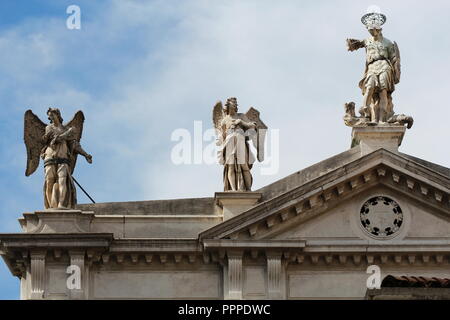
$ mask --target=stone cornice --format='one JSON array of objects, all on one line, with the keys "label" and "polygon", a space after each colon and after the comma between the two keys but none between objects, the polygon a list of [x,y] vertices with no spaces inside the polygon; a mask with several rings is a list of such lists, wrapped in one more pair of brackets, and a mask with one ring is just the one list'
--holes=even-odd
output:
[{"label": "stone cornice", "polygon": [[265,249],[269,250],[278,249],[297,249],[305,247],[306,241],[304,240],[239,240],[217,239],[205,239],[203,242],[203,246],[205,250],[226,249]]},{"label": "stone cornice", "polygon": [[392,168],[402,171],[419,179],[423,179],[424,176],[437,187],[441,187],[450,190],[450,177],[444,175],[439,172],[433,170],[418,163],[404,157],[398,154],[390,153],[389,151],[385,151],[390,163]]},{"label": "stone cornice", "polygon": [[142,239],[118,239],[113,242],[110,248],[110,252],[179,252],[201,252],[201,247],[197,239]]},{"label": "stone cornice", "polygon": [[306,252],[371,252],[445,252],[450,253],[450,238],[435,238],[407,239],[396,241],[383,241],[355,239],[343,239],[329,238],[331,239],[307,240],[305,249],[303,250]]},{"label": "stone cornice", "polygon": [[0,235],[0,252],[10,271],[15,276],[22,276],[26,271],[27,267],[30,263],[30,257],[39,254],[44,260],[47,255],[57,260],[61,258],[63,252],[70,252],[74,250],[83,255],[87,256],[89,263],[99,260],[101,253],[107,250],[113,240],[113,234],[109,233],[53,233],[49,234],[43,233],[39,234],[25,233],[4,234],[4,233]]},{"label": "stone cornice", "polygon": [[2,233],[0,236],[0,243],[4,250],[24,248],[53,248],[62,247],[66,248],[71,247],[108,247],[113,240],[113,234],[109,233],[54,233],[48,234],[40,233],[42,234],[20,233]]},{"label": "stone cornice", "polygon": [[292,264],[320,266],[339,265],[347,267],[352,266],[367,265],[371,265],[375,264],[380,265],[394,264],[406,266],[426,266],[447,264],[448,265],[450,261],[450,257],[448,249],[444,252],[423,251],[417,252],[411,248],[411,250],[395,251],[390,252],[378,251],[374,251],[368,252],[355,250],[355,251],[336,252],[332,251],[316,251],[292,253],[286,258]]}]

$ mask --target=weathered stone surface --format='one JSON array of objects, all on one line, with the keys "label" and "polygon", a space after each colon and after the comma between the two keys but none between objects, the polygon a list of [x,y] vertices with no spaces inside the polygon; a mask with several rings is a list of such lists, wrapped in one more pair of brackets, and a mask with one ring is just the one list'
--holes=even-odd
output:
[{"label": "weathered stone surface", "polygon": [[214,198],[196,198],[192,199],[158,200],[151,201],[81,204],[76,207],[83,210],[91,210],[95,212],[95,217],[92,222],[92,230],[96,232],[113,232],[115,237],[119,239],[128,238],[145,238],[149,237],[162,238],[196,238],[199,233],[223,221],[223,216],[220,208],[216,208],[214,202]]},{"label": "weathered stone surface", "polygon": [[95,211],[95,215],[199,215],[214,214],[214,198],[208,198],[177,199],[165,200],[154,200],[146,201],[124,202],[97,203],[95,204],[78,204],[76,208],[85,211]]},{"label": "weathered stone surface", "polygon": [[91,232],[91,223],[94,217],[94,212],[83,212],[80,210],[68,210],[50,209],[43,211],[37,211],[34,213],[24,213],[23,217],[20,221],[23,231],[29,233],[84,233]]},{"label": "weathered stone surface", "polygon": [[255,205],[260,201],[262,194],[254,192],[215,192],[215,199],[218,206],[222,209],[223,219],[227,220],[247,210]]},{"label": "weathered stone surface", "polygon": [[382,126],[373,126],[363,127],[357,126],[352,128],[352,145],[360,145],[361,155],[363,156],[379,149],[383,148],[390,151],[397,152],[400,145],[403,139],[406,129],[402,126]]},{"label": "weathered stone surface", "polygon": [[152,270],[152,272],[145,270],[116,270],[97,272],[93,272],[90,279],[92,288],[91,299],[220,299],[222,295],[220,288],[220,272],[218,268],[207,270],[186,270],[178,269],[162,268],[159,270]]},{"label": "weathered stone surface", "polygon": [[441,165],[437,164],[415,157],[414,156],[399,152],[399,154],[403,156],[404,158],[409,159],[430,169],[441,174],[450,178],[450,168],[445,167]]},{"label": "weathered stone surface", "polygon": [[262,202],[282,194],[294,188],[302,185],[329,172],[336,170],[342,166],[351,162],[361,157],[360,147],[358,146],[351,149],[315,164],[268,185],[254,192],[262,193]]}]

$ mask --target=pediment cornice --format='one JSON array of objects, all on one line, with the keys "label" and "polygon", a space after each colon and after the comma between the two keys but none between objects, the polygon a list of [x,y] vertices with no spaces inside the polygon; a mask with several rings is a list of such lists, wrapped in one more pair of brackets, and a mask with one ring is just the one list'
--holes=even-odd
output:
[{"label": "pediment cornice", "polygon": [[262,203],[231,219],[203,232],[199,235],[199,239],[262,239],[267,238],[284,225],[300,223],[326,211],[361,192],[378,185],[382,185],[402,193],[436,212],[446,218],[450,218],[450,178],[402,156],[384,149],[380,149],[374,152],[316,178]]}]

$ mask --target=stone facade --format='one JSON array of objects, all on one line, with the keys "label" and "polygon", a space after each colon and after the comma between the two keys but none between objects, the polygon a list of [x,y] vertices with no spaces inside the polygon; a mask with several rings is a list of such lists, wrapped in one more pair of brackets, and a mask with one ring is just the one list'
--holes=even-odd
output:
[{"label": "stone facade", "polygon": [[[217,193],[211,198],[92,204],[78,205],[75,210],[47,210],[24,214],[20,221],[24,233],[0,235],[0,253],[14,276],[21,278],[21,299],[354,299],[365,299],[367,290],[367,266],[379,265],[382,275],[409,275],[450,278],[450,169],[398,152],[403,132],[381,133],[391,137],[386,145],[374,143],[381,132],[353,128],[354,148],[291,175],[254,192]],[[361,221],[361,207],[368,199],[381,196],[389,198],[401,207],[402,223],[396,232],[384,238],[368,233]],[[81,287],[69,290],[67,267],[76,265],[81,272]]]}]

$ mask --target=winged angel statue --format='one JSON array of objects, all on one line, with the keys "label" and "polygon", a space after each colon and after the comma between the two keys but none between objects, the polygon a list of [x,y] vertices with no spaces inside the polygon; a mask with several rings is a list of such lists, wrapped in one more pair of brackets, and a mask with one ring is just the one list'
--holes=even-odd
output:
[{"label": "winged angel statue", "polygon": [[349,126],[362,125],[382,125],[386,124],[402,125],[406,124],[409,129],[413,124],[413,118],[402,114],[398,115],[394,113],[392,99],[392,94],[395,89],[395,85],[400,82],[401,68],[401,60],[399,48],[396,42],[392,42],[383,36],[381,26],[386,22],[386,16],[379,12],[369,12],[360,19],[372,36],[364,40],[347,39],[347,47],[349,51],[354,51],[364,47],[366,51],[366,63],[364,77],[359,83],[363,96],[363,105],[360,110],[361,117],[356,117],[354,113],[354,102],[346,104],[346,114],[344,118],[345,124]]},{"label": "winged angel statue", "polygon": [[[256,159],[259,161],[264,161],[264,144],[267,127],[261,120],[259,111],[253,108],[249,109],[246,114],[238,113],[238,108],[237,99],[233,97],[227,99],[224,109],[221,101],[217,102],[213,109],[213,121],[216,131],[217,138],[216,143],[219,147],[218,156],[218,160],[220,164],[224,165],[224,172],[223,176],[224,184],[224,191],[251,191],[253,179],[250,171]],[[250,147],[252,145],[256,148],[257,154],[256,158],[255,157]]]},{"label": "winged angel statue", "polygon": [[49,108],[47,113],[50,124],[46,126],[31,110],[25,111],[24,122],[24,140],[27,151],[27,165],[25,175],[29,176],[35,172],[39,164],[41,157],[44,162],[45,178],[44,187],[44,205],[46,209],[66,209],[73,208],[76,204],[76,191],[72,176],[76,164],[78,153],[85,157],[88,163],[92,163],[92,156],[84,151],[80,144],[83,128],[83,124],[85,119],[82,111],[78,111],[70,122],[64,125],[59,108]]}]

